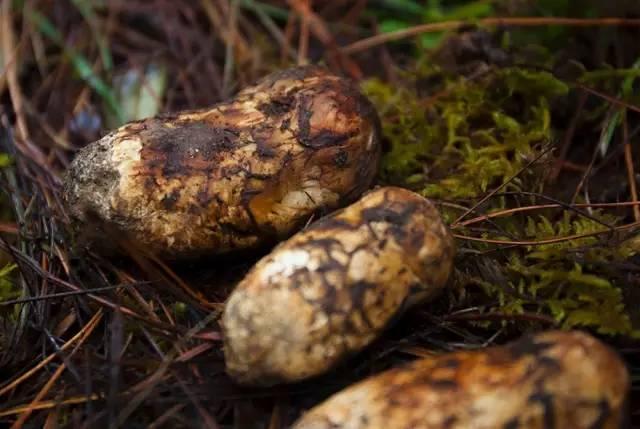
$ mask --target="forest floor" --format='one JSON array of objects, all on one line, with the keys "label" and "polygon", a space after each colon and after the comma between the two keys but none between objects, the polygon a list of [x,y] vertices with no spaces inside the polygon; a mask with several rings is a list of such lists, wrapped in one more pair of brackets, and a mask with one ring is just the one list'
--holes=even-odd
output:
[{"label": "forest floor", "polygon": [[[640,426],[640,206],[640,6],[637,1],[511,0],[416,1],[412,0],[204,0],[184,1],[162,0],[7,0],[0,2],[0,405],[0,425],[8,427],[130,427],[286,428],[305,410],[334,392],[366,376],[430,353],[502,344],[526,332],[555,328],[587,330],[617,349],[628,365],[633,383],[630,405],[631,423]],[[60,192],[63,175],[76,151],[123,123],[165,112],[211,106],[276,69],[315,62],[355,80],[378,109],[384,132],[384,155],[377,182],[410,188],[435,201],[456,237],[458,252],[448,292],[432,303],[409,312],[378,341],[343,367],[313,381],[265,389],[238,388],[225,374],[218,315],[227,295],[261,254],[199,263],[173,265],[127,252],[109,258],[74,246]]]}]

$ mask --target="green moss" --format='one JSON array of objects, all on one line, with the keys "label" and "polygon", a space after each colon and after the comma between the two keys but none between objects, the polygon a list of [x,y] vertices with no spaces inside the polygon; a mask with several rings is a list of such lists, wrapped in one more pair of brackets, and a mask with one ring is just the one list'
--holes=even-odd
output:
[{"label": "green moss", "polygon": [[10,278],[12,271],[15,270],[16,266],[15,264],[8,264],[3,267],[0,267],[0,301],[5,301],[17,298],[20,293]]},{"label": "green moss", "polygon": [[[363,89],[380,111],[388,148],[382,160],[381,182],[411,188],[429,197],[470,207],[489,191],[507,182],[504,191],[525,191],[546,192],[539,167],[526,168],[555,137],[551,106],[571,91],[567,85],[546,72],[512,68],[490,70],[483,78],[474,80],[448,75],[435,67],[418,64],[404,73],[400,84],[391,86],[376,80],[365,81]],[[457,264],[459,286],[478,285],[481,293],[468,292],[464,305],[481,308],[488,312],[506,314],[536,314],[554,317],[565,329],[580,326],[592,328],[603,334],[637,335],[624,304],[622,288],[608,270],[633,255],[632,246],[612,246],[601,237],[591,236],[552,244],[531,246],[503,246],[479,241],[459,241],[460,255]],[[596,210],[587,217],[567,210],[548,210],[533,216],[526,212],[493,219],[492,223],[478,223],[471,226],[484,228],[480,231],[457,226],[456,233],[510,241],[533,241],[606,231],[604,224],[615,225],[620,220]],[[519,202],[503,197],[494,197],[484,204],[480,211],[487,213],[517,205],[536,204],[535,199],[520,197]],[[442,205],[443,214],[450,223],[461,213]],[[525,322],[512,322],[523,331]],[[513,176],[525,169],[514,181]]]},{"label": "green moss", "polygon": [[[581,326],[592,327],[604,334],[632,334],[631,322],[625,311],[621,288],[606,277],[606,265],[623,261],[632,256],[632,250],[625,246],[607,246],[596,235],[547,245],[533,246],[511,251],[505,269],[509,284],[521,291],[522,297],[510,298],[518,303],[513,312],[521,311],[527,308],[550,314],[566,328]],[[593,220],[565,212],[558,219],[545,216],[526,217],[525,239],[540,240],[548,238],[595,233],[608,230],[605,226]],[[509,301],[498,287],[487,288],[488,295],[498,296],[502,303]],[[614,222],[612,218],[596,211],[596,217],[604,221]]]},{"label": "green moss", "polygon": [[5,153],[1,152],[0,153],[0,168],[6,167],[10,165],[11,163],[11,159],[9,155]]},{"label": "green moss", "polygon": [[549,99],[567,94],[568,87],[547,73],[508,68],[496,71],[481,81],[473,82],[460,78],[447,77],[435,69],[422,78],[444,78],[444,82],[438,90],[441,95],[430,98],[417,96],[416,80],[401,88],[392,87],[373,79],[364,84],[365,91],[379,108],[383,118],[384,133],[390,144],[390,149],[383,158],[382,171],[383,180],[411,187],[422,192],[425,196],[441,198],[469,198],[509,179],[536,155],[536,148],[551,139]]}]

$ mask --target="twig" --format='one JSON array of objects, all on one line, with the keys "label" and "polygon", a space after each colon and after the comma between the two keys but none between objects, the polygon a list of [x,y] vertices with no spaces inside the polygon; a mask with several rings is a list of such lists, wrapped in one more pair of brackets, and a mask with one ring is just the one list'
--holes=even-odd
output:
[{"label": "twig", "polygon": [[308,60],[309,29],[309,15],[308,4],[305,0],[303,4],[296,2],[293,4],[300,4],[299,11],[301,19],[299,39],[298,48],[298,53],[297,64],[302,65],[307,64]]},{"label": "twig", "polygon": [[238,30],[237,27],[237,20],[239,4],[239,0],[230,0],[229,11],[229,20],[227,32],[228,36],[225,41],[226,46],[225,49],[225,58],[223,74],[222,96],[226,98],[230,95],[231,83],[234,66],[234,43],[236,42]]},{"label": "twig", "polygon": [[273,20],[265,11],[261,3],[252,2],[251,7],[251,11],[255,14],[263,25],[276,41],[280,44],[282,55],[284,57],[289,56],[294,60],[297,56],[295,50],[291,45],[281,30]]},{"label": "twig", "polygon": [[[18,304],[22,304],[30,302],[35,302],[49,299],[62,298],[72,296],[84,295],[92,293],[107,291],[121,288],[131,286],[133,286],[129,284],[123,284],[117,285],[103,287],[84,290],[64,292],[44,295],[34,296],[36,297],[23,298],[0,302],[0,307]],[[150,283],[148,282],[139,282],[142,283]]]},{"label": "twig", "polygon": [[[284,30],[284,36],[286,43],[290,46],[292,46],[293,38],[296,26],[296,22],[298,18],[298,15],[292,13],[288,15],[286,24]],[[284,50],[281,53],[281,62],[285,62],[286,58],[286,54]],[[299,52],[296,52],[296,59],[299,55]]]},{"label": "twig", "polygon": [[[597,146],[592,155],[591,159],[587,168],[583,174],[577,186],[571,199],[571,204],[575,203],[576,199],[577,199],[579,194],[587,183],[588,180],[593,171],[597,157],[598,153]],[[587,200],[588,202],[588,197]]]},{"label": "twig", "polygon": [[4,223],[0,223],[0,232],[9,234],[16,235],[19,233],[19,229],[17,225],[16,224]]},{"label": "twig", "polygon": [[571,119],[568,127],[564,135],[563,142],[555,164],[548,176],[548,181],[552,183],[556,181],[563,167],[567,154],[572,142],[579,119],[588,97],[588,93],[585,91],[581,91],[578,102],[578,105]]},{"label": "twig", "polygon": [[640,107],[636,106],[625,101],[619,98],[607,94],[589,87],[583,84],[578,82],[573,82],[577,87],[584,90],[605,100],[611,103],[635,112],[640,114]]},{"label": "twig", "polygon": [[[538,205],[506,209],[467,220],[458,224],[457,227],[462,227],[493,218],[507,216],[514,213],[551,208],[560,208],[565,207],[565,205],[559,204],[542,204]],[[613,207],[615,208],[629,206],[636,207],[640,206],[640,201],[636,201],[632,202],[608,203],[575,204],[570,206],[574,208],[602,208]]]},{"label": "twig", "polygon": [[[532,192],[522,191],[520,192],[516,192],[512,194],[518,196],[522,195],[527,196],[532,196],[544,199],[551,202],[551,203],[556,204],[565,209],[576,213],[581,216],[582,216],[611,230],[613,230],[613,226],[606,223],[591,214],[584,211],[580,210],[574,205],[567,203],[561,201],[546,195]],[[592,205],[587,207],[593,207]],[[506,195],[507,193],[501,194]]]},{"label": "twig", "polygon": [[495,320],[499,321],[506,320],[520,320],[534,322],[540,322],[552,325],[558,325],[558,322],[554,319],[548,316],[530,313],[518,314],[490,313],[482,314],[484,313],[466,313],[468,314],[450,315],[443,317],[443,320],[448,321],[472,321]]},{"label": "twig", "polygon": [[543,150],[532,160],[524,166],[517,172],[511,177],[489,193],[479,201],[461,215],[452,223],[452,227],[456,227],[459,222],[463,219],[469,214],[473,212],[480,206],[512,181],[521,174],[529,168],[535,163],[552,150],[552,146],[549,146]]},{"label": "twig", "polygon": [[155,429],[163,427],[167,427],[165,424],[172,416],[183,409],[187,404],[176,404],[163,413],[154,421],[148,426],[148,429]]},{"label": "twig", "polygon": [[[308,49],[308,31],[310,30],[317,39],[326,47],[329,54],[327,58],[331,64],[346,70],[353,79],[360,79],[362,76],[362,72],[356,63],[340,50],[334,36],[322,18],[312,10],[309,0],[286,0],[291,6],[301,17],[302,26],[301,29],[301,43],[304,41],[304,47]],[[305,53],[304,60],[308,56]],[[298,53],[302,56],[302,52]],[[301,44],[301,51],[303,46]]]},{"label": "twig", "polygon": [[[26,409],[14,423],[11,427],[11,429],[20,429],[35,409],[34,406],[42,400],[53,386],[66,367],[65,363],[63,362],[36,395]],[[102,316],[102,312],[98,312],[94,316],[82,329],[82,334],[78,340],[74,348],[70,353],[70,357],[76,352],[97,326]]]},{"label": "twig", "polygon": [[89,328],[92,324],[96,324],[102,316],[102,311],[100,308],[98,311],[81,330],[64,344],[62,346],[59,351],[52,353],[32,368],[24,373],[4,387],[0,389],[0,396],[4,395],[15,388],[34,374],[46,365],[62,352],[70,347],[84,335],[85,330]]},{"label": "twig", "polygon": [[32,411],[52,408],[63,405],[70,405],[81,404],[90,401],[96,401],[102,399],[102,396],[97,394],[93,394],[88,396],[74,397],[59,401],[55,400],[44,401],[30,404],[17,406],[6,410],[0,411],[0,417],[18,414],[22,413],[28,410],[32,410]]},{"label": "twig", "polygon": [[[24,115],[23,100],[18,80],[16,61],[9,62],[8,56],[4,62],[4,68],[7,74],[7,82],[11,99],[16,115],[16,120],[19,136],[22,141],[27,140],[29,136]],[[16,46],[11,9],[13,3],[9,1],[3,1],[0,7],[0,15],[2,31],[2,47],[5,54],[12,52],[16,52],[15,59],[18,55]]]},{"label": "twig", "polygon": [[126,407],[120,412],[114,427],[119,427],[123,425],[127,419],[147,397],[155,386],[161,381],[172,362],[177,358],[177,351],[180,345],[184,344],[200,331],[203,329],[217,317],[216,313],[211,313],[197,324],[184,335],[174,347],[170,354],[162,361],[154,373],[149,376],[146,381],[146,385],[144,389],[129,401]]},{"label": "twig", "polygon": [[[612,233],[608,229],[607,231],[603,231],[559,237],[550,239],[527,241],[528,240],[516,241],[493,239],[488,239],[457,234],[451,234],[456,238],[471,241],[483,242],[485,243],[506,245],[519,246],[532,246],[552,244],[556,243],[601,235],[607,233]],[[618,231],[632,229],[636,227],[640,227],[640,222],[634,222],[629,224],[624,225],[614,228],[614,231]]]},{"label": "twig", "polygon": [[[624,111],[622,119],[624,152],[629,184],[630,188],[631,199],[633,203],[637,203],[638,199],[635,175],[632,150],[629,137],[629,131],[626,111]],[[633,208],[634,218],[636,222],[640,221],[640,207],[634,204]]]},{"label": "twig", "polygon": [[[23,269],[22,263],[26,264],[30,270],[39,276],[46,279],[51,282],[74,291],[85,291],[85,289],[63,280],[55,276],[48,272],[42,270],[36,262],[30,257],[20,252],[15,248],[5,243],[0,235],[0,250],[4,250],[11,254],[16,262],[20,262],[19,266]],[[174,327],[170,325],[152,320],[143,316],[127,307],[116,304],[103,297],[91,293],[86,296],[102,305],[113,309],[117,309],[127,316],[134,318],[159,330],[174,332],[181,332]]]},{"label": "twig", "polygon": [[456,30],[473,24],[481,26],[508,26],[533,27],[549,25],[562,25],[582,27],[601,26],[640,26],[640,19],[608,18],[595,18],[591,19],[558,17],[494,17],[481,19],[474,21],[468,21],[458,20],[425,24],[388,33],[380,34],[355,42],[342,48],[342,51],[347,54],[351,54],[365,50],[387,42],[395,41],[430,32],[438,32],[452,30]]}]

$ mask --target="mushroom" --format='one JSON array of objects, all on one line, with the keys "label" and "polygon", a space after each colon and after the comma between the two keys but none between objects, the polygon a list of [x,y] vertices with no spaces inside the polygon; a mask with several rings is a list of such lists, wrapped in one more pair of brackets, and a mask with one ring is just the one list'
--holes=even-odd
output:
[{"label": "mushroom", "polygon": [[206,109],[169,114],[129,123],[82,149],[71,164],[65,179],[63,196],[81,241],[108,248],[111,241],[103,237],[124,238],[164,257],[180,259],[258,247],[286,238],[302,226],[313,214],[332,210],[356,200],[373,182],[381,152],[379,119],[371,103],[360,93],[356,84],[315,65],[289,69],[271,74],[254,86],[243,90],[235,98]]},{"label": "mushroom", "polygon": [[371,343],[407,308],[436,296],[444,287],[452,268],[454,249],[452,238],[435,207],[430,201],[411,191],[394,187],[383,187],[365,194],[359,201],[318,221],[279,245],[268,255],[258,262],[231,294],[226,304],[222,320],[227,371],[238,383],[264,385],[293,382],[322,374]]},{"label": "mushroom", "polygon": [[293,429],[517,429],[617,429],[623,427],[625,397],[629,388],[629,378],[624,364],[614,352],[600,341],[583,332],[550,331],[528,336],[507,345],[471,351],[462,351],[421,359],[403,367],[389,370],[353,385],[334,395],[305,414],[293,425]]}]

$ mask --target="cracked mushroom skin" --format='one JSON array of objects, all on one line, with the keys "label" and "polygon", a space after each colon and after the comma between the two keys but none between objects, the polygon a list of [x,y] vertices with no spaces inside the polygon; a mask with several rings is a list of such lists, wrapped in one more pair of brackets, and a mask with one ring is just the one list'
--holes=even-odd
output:
[{"label": "cracked mushroom skin", "polygon": [[379,119],[371,103],[360,93],[356,84],[315,65],[280,71],[263,78],[259,83],[238,93],[235,98],[206,109],[155,117],[127,124],[82,149],[71,164],[65,180],[63,197],[81,240],[100,245],[95,239],[104,241],[104,229],[115,231],[159,255],[178,259],[251,248],[273,243],[292,234],[314,214],[332,210],[353,202],[370,187],[377,169],[381,152]]},{"label": "cracked mushroom skin", "polygon": [[452,238],[434,205],[418,194],[397,187],[384,187],[367,193],[357,202],[318,221],[279,245],[268,255],[258,262],[236,288],[227,301],[222,319],[226,368],[231,377],[241,384],[264,385],[295,382],[322,374],[371,343],[404,309],[433,297],[442,290],[452,269],[454,250]]},{"label": "cracked mushroom skin", "polygon": [[537,335],[525,337],[508,345],[473,351],[456,352],[418,360],[404,367],[387,371],[356,384],[334,395],[302,416],[293,429],[526,429],[621,429],[625,418],[625,400],[629,387],[629,378],[624,364],[612,350],[590,335],[580,332],[548,331]]}]

